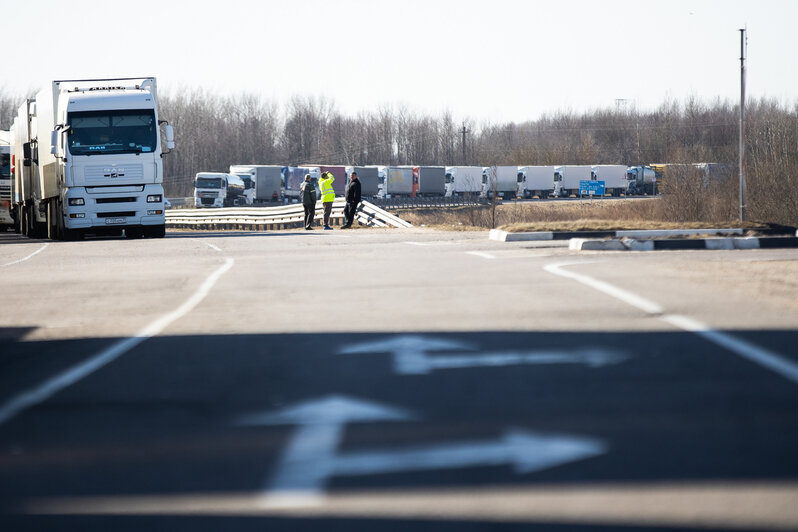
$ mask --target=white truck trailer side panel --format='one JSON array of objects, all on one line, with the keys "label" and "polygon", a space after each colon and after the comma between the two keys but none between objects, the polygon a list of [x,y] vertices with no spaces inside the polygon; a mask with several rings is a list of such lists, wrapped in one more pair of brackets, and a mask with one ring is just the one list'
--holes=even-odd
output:
[{"label": "white truck trailer side panel", "polygon": [[524,174],[523,191],[524,197],[530,197],[537,195],[542,198],[551,194],[554,188],[554,166],[525,166],[518,169]]},{"label": "white truck trailer side panel", "polygon": [[582,180],[590,180],[591,176],[592,166],[582,165],[568,165],[555,167],[555,184],[554,195],[559,196],[566,197],[572,194],[577,195],[579,191],[579,182]]}]

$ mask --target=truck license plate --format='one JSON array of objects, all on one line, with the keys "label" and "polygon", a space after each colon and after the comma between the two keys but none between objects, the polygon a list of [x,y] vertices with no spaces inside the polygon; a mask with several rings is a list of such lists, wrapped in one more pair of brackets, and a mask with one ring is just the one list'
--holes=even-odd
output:
[{"label": "truck license plate", "polygon": [[106,224],[125,224],[126,222],[126,218],[106,218],[105,221]]}]

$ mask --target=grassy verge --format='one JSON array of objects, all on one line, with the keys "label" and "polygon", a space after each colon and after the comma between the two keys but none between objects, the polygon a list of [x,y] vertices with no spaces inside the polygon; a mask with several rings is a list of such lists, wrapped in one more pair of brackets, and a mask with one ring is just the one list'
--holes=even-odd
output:
[{"label": "grassy verge", "polygon": [[753,222],[741,223],[728,216],[720,216],[702,220],[691,220],[673,215],[668,203],[659,198],[631,198],[622,200],[523,202],[508,202],[494,207],[490,206],[461,207],[452,209],[425,209],[405,210],[397,212],[399,216],[417,226],[423,226],[446,230],[481,231],[495,227],[511,232],[542,231],[603,231],[607,230],[741,228],[753,230],[769,227],[767,223]]}]

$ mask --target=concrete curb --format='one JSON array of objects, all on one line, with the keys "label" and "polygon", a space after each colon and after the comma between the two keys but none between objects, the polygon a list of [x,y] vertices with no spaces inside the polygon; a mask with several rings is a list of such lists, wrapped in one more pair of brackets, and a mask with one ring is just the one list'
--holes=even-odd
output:
[{"label": "concrete curb", "polygon": [[[504,242],[553,240],[594,239],[629,238],[685,237],[705,235],[742,235],[745,230],[740,228],[716,228],[714,229],[682,229],[660,230],[629,230],[607,231],[555,231],[533,232],[509,232],[498,229],[492,229],[489,233],[489,239]],[[770,236],[781,236],[790,234],[794,231],[798,238],[798,231],[793,228],[779,227],[756,229],[758,233]]]},{"label": "concrete curb", "polygon": [[721,238],[691,239],[639,240],[630,238],[614,239],[594,239],[574,238],[569,241],[569,250],[580,251],[643,251],[666,250],[719,250],[754,249],[798,248],[798,237],[719,237]]}]

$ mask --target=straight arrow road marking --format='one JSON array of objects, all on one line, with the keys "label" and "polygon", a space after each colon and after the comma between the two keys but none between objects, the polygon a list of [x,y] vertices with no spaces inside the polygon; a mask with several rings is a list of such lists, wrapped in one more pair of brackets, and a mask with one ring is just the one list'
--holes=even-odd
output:
[{"label": "straight arrow road marking", "polygon": [[582,348],[570,350],[541,350],[474,353],[458,353],[438,355],[428,355],[427,351],[444,351],[472,349],[470,345],[462,342],[412,335],[401,335],[389,339],[363,343],[347,346],[340,350],[339,354],[389,353],[393,355],[394,370],[397,374],[408,375],[420,375],[430,373],[435,370],[483,367],[497,367],[515,365],[566,364],[580,364],[595,368],[622,362],[629,357],[614,351],[598,348]]},{"label": "straight arrow road marking", "polygon": [[347,422],[407,421],[415,418],[412,414],[404,410],[366,401],[339,396],[332,396],[299,404],[274,413],[256,413],[239,418],[236,424],[249,426],[294,424],[299,425],[282,454],[275,472],[266,484],[260,506],[266,508],[287,508],[320,505],[324,500],[327,481],[333,476],[357,476],[412,471],[510,465],[520,475],[607,453],[607,445],[596,439],[563,435],[544,435],[518,429],[511,429],[502,437],[496,440],[461,442],[417,446],[409,448],[373,450],[337,453]]}]

